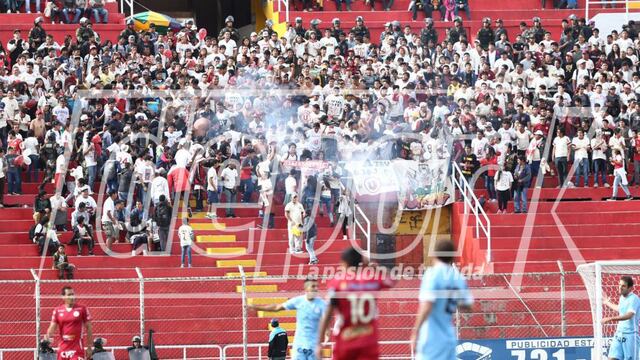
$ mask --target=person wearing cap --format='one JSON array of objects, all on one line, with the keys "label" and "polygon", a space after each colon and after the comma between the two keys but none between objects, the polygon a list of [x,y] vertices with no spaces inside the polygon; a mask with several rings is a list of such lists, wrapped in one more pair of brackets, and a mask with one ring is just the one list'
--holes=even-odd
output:
[{"label": "person wearing cap", "polygon": [[44,19],[41,15],[34,20],[34,25],[29,32],[28,39],[30,51],[33,54],[40,46],[40,45],[44,43],[46,38],[46,33],[42,26]]},{"label": "person wearing cap", "polygon": [[503,20],[499,18],[500,19],[496,19],[495,23],[494,32],[494,42],[497,42],[501,40],[501,35],[505,33],[505,39],[507,42],[509,41],[508,32],[506,28],[504,26]]},{"label": "person wearing cap", "polygon": [[362,16],[358,16],[356,19],[356,26],[352,27],[350,33],[354,33],[355,37],[366,38],[364,37],[370,38],[370,32],[368,28],[364,25],[364,20]]},{"label": "person wearing cap", "polygon": [[134,40],[137,44],[138,38],[138,34],[135,30],[134,25],[134,20],[132,19],[128,19],[126,23],[126,28],[120,33],[119,38],[119,39],[123,39],[126,41],[129,37],[133,35],[134,36]]},{"label": "person wearing cap", "polygon": [[457,43],[460,39],[462,37],[469,39],[465,30],[462,25],[462,18],[458,15],[454,20],[454,27],[449,29],[446,41],[453,43]]},{"label": "person wearing cap", "polygon": [[294,360],[313,360],[317,359],[314,354],[317,342],[320,337],[319,330],[320,321],[327,307],[326,302],[318,296],[318,280],[314,277],[309,276],[305,279],[304,286],[305,294],[290,299],[280,304],[257,304],[247,305],[250,310],[278,312],[285,310],[296,310],[296,330],[291,353]]},{"label": "person wearing cap", "polygon": [[332,23],[332,27],[329,29],[332,37],[334,38],[338,41],[340,41],[341,36],[346,36],[344,32],[341,28],[341,22],[339,18],[333,18]]},{"label": "person wearing cap", "polygon": [[436,30],[433,25],[433,19],[428,16],[425,20],[425,26],[421,30],[420,35],[421,43],[425,45],[429,44],[430,42],[434,44],[438,44],[438,34]]},{"label": "person wearing cap", "polygon": [[304,35],[305,39],[309,40],[311,37],[311,33],[315,33],[318,40],[322,37],[322,32],[318,27],[321,22],[321,20],[316,18],[310,21],[310,28],[306,31]]},{"label": "person wearing cap", "polygon": [[478,30],[476,37],[480,42],[480,46],[485,50],[487,50],[490,43],[492,43],[495,36],[492,28],[491,27],[491,19],[487,17],[483,19],[482,28]]},{"label": "person wearing cap", "polygon": [[535,17],[532,19],[533,23],[532,33],[536,43],[540,43],[544,38],[546,31],[542,26],[540,17]]},{"label": "person wearing cap", "polygon": [[234,23],[235,21],[234,17],[230,15],[225,18],[225,27],[222,28],[219,33],[218,38],[219,41],[223,39],[225,33],[230,33],[230,38],[234,40],[238,44],[240,40],[240,34],[237,28],[234,27]]},{"label": "person wearing cap", "polygon": [[273,360],[285,360],[286,358],[288,347],[288,337],[285,329],[281,328],[278,319],[272,319],[270,323],[271,331],[269,336],[268,359]]},{"label": "person wearing cap", "polygon": [[303,26],[303,22],[301,17],[296,17],[295,22],[293,28],[294,33],[295,31],[296,36],[305,37],[305,35],[307,31]]},{"label": "person wearing cap", "polygon": [[132,346],[128,347],[127,350],[130,360],[144,360],[150,358],[149,353],[148,347],[142,344],[142,338],[136,334],[132,339]]},{"label": "person wearing cap", "polygon": [[263,35],[266,31],[266,37],[267,40],[270,39],[272,34],[275,33],[275,30],[273,30],[273,22],[271,19],[267,19],[265,23],[265,27],[257,33],[260,35],[264,38],[265,38],[265,36]]}]

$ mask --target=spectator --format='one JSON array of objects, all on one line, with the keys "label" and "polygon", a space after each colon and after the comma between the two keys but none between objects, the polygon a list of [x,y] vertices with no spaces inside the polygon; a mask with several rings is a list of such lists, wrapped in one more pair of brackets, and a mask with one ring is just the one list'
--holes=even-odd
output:
[{"label": "spectator", "polygon": [[20,165],[17,164],[17,160],[19,155],[13,147],[8,147],[8,153],[5,157],[7,166],[8,190],[8,195],[19,195],[22,193],[21,186],[21,170]]},{"label": "spectator", "polygon": [[191,249],[194,239],[194,233],[192,228],[189,224],[188,218],[183,218],[182,223],[178,231],[180,241],[181,251],[181,268],[183,268],[185,263],[185,255],[188,259],[187,265],[190,269],[192,265]]},{"label": "spectator", "polygon": [[41,189],[36,196],[34,202],[33,209],[34,211],[33,218],[36,224],[37,224],[42,216],[50,217],[51,211],[51,203],[47,196],[47,192]]},{"label": "spectator", "polygon": [[496,201],[495,182],[495,177],[496,169],[498,166],[498,158],[495,151],[493,147],[488,147],[486,157],[480,161],[481,166],[488,166],[485,175],[485,188],[487,189],[488,195],[491,201]]},{"label": "spectator", "polygon": [[167,248],[167,243],[169,235],[169,229],[171,221],[173,214],[173,210],[167,199],[164,195],[160,195],[159,202],[155,208],[154,218],[153,219],[157,227],[157,231],[159,239],[160,247],[160,251],[167,251],[171,252],[171,248]]},{"label": "spectator", "polygon": [[91,10],[93,14],[95,21],[95,23],[100,23],[107,24],[108,22],[108,11],[105,9],[104,4],[104,0],[90,0]]},{"label": "spectator", "polygon": [[311,216],[311,211],[305,211],[304,223],[303,229],[305,229],[304,233],[305,243],[306,248],[310,258],[309,264],[314,265],[318,263],[318,259],[315,253],[314,249],[314,245],[317,238],[317,226],[315,222]]},{"label": "spectator", "polygon": [[347,191],[343,190],[338,201],[338,212],[342,219],[342,227],[343,239],[347,241],[348,235],[348,227],[353,213],[351,204]]},{"label": "spectator", "polygon": [[586,137],[583,129],[578,129],[578,136],[573,138],[571,145],[574,151],[574,161],[576,168],[576,178],[575,187],[580,185],[579,181],[581,174],[584,179],[584,187],[587,188],[588,186],[589,164],[588,152],[591,150],[590,145],[590,140]]},{"label": "spectator", "polygon": [[72,212],[71,217],[71,225],[73,229],[77,224],[79,218],[82,217],[86,220],[89,220],[91,216],[90,214],[87,210],[86,204],[83,202],[76,207],[75,211]]},{"label": "spectator", "polygon": [[207,177],[208,213],[206,214],[206,218],[211,219],[217,219],[217,214],[216,206],[215,204],[219,203],[219,196],[218,177],[217,170],[213,163],[210,163],[210,166],[207,172]]},{"label": "spectator", "polygon": [[62,243],[58,246],[58,250],[53,256],[53,261],[52,270],[58,270],[58,279],[62,280],[66,278],[68,280],[72,280],[75,267],[74,265],[69,263],[68,255],[65,252],[65,247]]},{"label": "spectator", "polygon": [[[63,0],[63,7],[62,12],[65,24],[75,24],[79,23],[80,18],[82,14],[82,10],[76,5],[76,0]],[[73,16],[72,20],[68,15],[72,15]]]},{"label": "spectator", "polygon": [[506,213],[512,187],[514,181],[512,173],[501,168],[495,175],[495,187],[497,191],[498,203],[498,214],[504,214]]},{"label": "spectator", "polygon": [[634,200],[630,193],[627,184],[628,184],[627,175],[626,171],[624,167],[624,159],[619,149],[613,149],[613,154],[612,158],[611,163],[614,168],[614,179],[612,197],[606,200],[613,201],[617,200],[618,184],[622,188],[626,195],[626,200]]},{"label": "spectator", "polygon": [[297,188],[296,171],[295,169],[291,169],[288,176],[285,180],[285,194],[284,205],[288,204],[291,200],[293,196],[293,195],[297,193]]},{"label": "spectator", "polygon": [[[40,13],[42,8],[41,7],[41,0],[35,0],[35,11],[36,13]],[[31,13],[31,0],[26,0],[25,3],[25,7],[26,13]]]},{"label": "spectator", "polygon": [[5,153],[3,148],[0,147],[0,208],[4,208],[4,192],[6,181],[7,168],[8,166],[7,161],[5,157]]},{"label": "spectator", "polygon": [[81,195],[76,198],[74,207],[78,209],[81,204],[84,204],[87,212],[90,214],[90,219],[91,219],[90,223],[92,223],[95,218],[95,213],[97,208],[97,204],[94,198],[89,195],[89,190],[86,186],[80,189]]},{"label": "spectator", "polygon": [[107,239],[107,248],[111,249],[112,244],[115,242],[119,242],[120,234],[120,230],[122,230],[116,217],[116,213],[115,202],[117,199],[117,193],[114,189],[108,193],[108,197],[104,201],[103,205],[101,221],[104,232]]},{"label": "spectator", "polygon": [[531,173],[530,166],[526,162],[526,158],[523,156],[518,156],[518,164],[514,171],[514,205],[515,213],[527,213],[527,190],[531,181]]},{"label": "spectator", "polygon": [[553,153],[552,158],[555,164],[559,182],[558,188],[564,187],[568,169],[567,169],[569,150],[569,145],[571,144],[571,140],[565,136],[565,132],[563,128],[558,128],[557,133],[557,137],[553,141]]},{"label": "spectator", "polygon": [[94,250],[94,243],[93,232],[90,225],[85,223],[85,219],[82,215],[77,218],[77,224],[74,226],[73,231],[72,243],[77,243],[78,249],[78,256],[82,256],[83,250],[83,245],[87,244],[89,255],[94,255],[93,248]]},{"label": "spectator", "polygon": [[286,331],[280,327],[279,321],[276,319],[272,319],[270,323],[272,330],[269,336],[268,359],[271,360],[285,360],[288,348],[288,337]]},{"label": "spectator", "polygon": [[262,173],[260,178],[258,181],[258,186],[260,193],[260,205],[261,203],[260,217],[264,216],[265,210],[269,208],[270,204],[270,199],[273,195],[273,186],[271,180],[266,172]]},{"label": "spectator", "polygon": [[286,205],[284,210],[288,223],[287,230],[288,228],[289,250],[290,254],[298,254],[302,253],[302,245],[301,240],[303,220],[305,212],[303,205],[298,200],[298,195],[294,194],[292,197],[291,202]]},{"label": "spectator", "polygon": [[231,204],[237,197],[236,193],[236,189],[238,178],[238,173],[233,163],[228,163],[227,167],[222,171],[221,175],[221,179],[223,183],[223,193],[225,196],[227,204],[226,209],[226,217],[231,218],[236,218],[233,208],[232,209]]},{"label": "spectator", "polygon": [[56,230],[61,231],[66,231],[67,215],[68,215],[67,211],[68,207],[64,197],[63,197],[61,192],[56,192],[49,199],[51,207],[51,213],[53,214],[54,224]]}]

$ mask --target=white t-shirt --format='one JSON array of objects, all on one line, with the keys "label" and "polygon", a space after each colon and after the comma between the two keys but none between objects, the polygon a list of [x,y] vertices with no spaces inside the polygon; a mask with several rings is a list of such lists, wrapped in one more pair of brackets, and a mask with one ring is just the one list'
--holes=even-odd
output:
[{"label": "white t-shirt", "polygon": [[593,159],[601,159],[606,160],[606,154],[605,152],[607,148],[607,144],[605,140],[603,139],[599,139],[595,138],[591,140],[591,146],[593,150]]},{"label": "white t-shirt", "polygon": [[590,145],[590,143],[589,139],[585,136],[581,139],[577,137],[575,137],[572,141],[572,145],[575,145],[574,154],[575,161],[576,160],[580,160],[586,158],[588,158],[588,152],[587,150]]},{"label": "white t-shirt", "polygon": [[103,223],[106,222],[110,222],[112,221],[110,217],[108,216],[108,212],[111,212],[111,214],[115,219],[115,205],[113,199],[110,198],[112,197],[107,197],[107,198],[104,202],[102,211],[102,215],[101,220]]},{"label": "white t-shirt", "polygon": [[524,132],[517,131],[515,132],[517,141],[517,149],[523,151],[527,149],[528,148],[531,137],[531,132],[527,129],[526,128]]},{"label": "white t-shirt", "polygon": [[571,142],[567,136],[562,136],[564,137],[556,137],[553,142],[554,150],[555,157],[567,157],[568,155],[568,146]]},{"label": "white t-shirt", "polygon": [[218,185],[218,175],[215,168],[213,167],[212,167],[208,169],[207,176],[207,191],[217,191]]},{"label": "white t-shirt", "polygon": [[286,205],[285,209],[285,213],[288,212],[291,220],[288,222],[289,228],[295,225],[302,224],[304,209],[303,205],[299,202],[295,203],[292,201]]},{"label": "white t-shirt", "polygon": [[228,167],[227,167],[222,171],[221,176],[222,179],[223,177],[223,184],[224,188],[231,189],[235,188],[238,176],[238,173],[236,169],[232,169]]},{"label": "white t-shirt", "polygon": [[500,178],[496,177],[495,180],[495,186],[496,190],[501,191],[505,191],[510,189],[513,182],[514,181],[513,176],[510,171],[501,171],[500,174]]},{"label": "white t-shirt", "polygon": [[67,122],[69,118],[69,110],[65,105],[64,107],[59,105],[57,105],[57,106],[53,108],[52,112],[55,117],[56,117],[57,121],[61,123],[62,125],[66,125]]},{"label": "white t-shirt", "polygon": [[285,180],[285,186],[286,194],[292,194],[296,193],[296,188],[297,182],[295,178],[296,177],[288,176]]},{"label": "white t-shirt", "polygon": [[97,161],[95,159],[95,149],[90,150],[89,149],[92,144],[85,142],[83,146],[83,150],[85,162],[86,167],[87,166],[93,166],[97,165]]},{"label": "white t-shirt", "polygon": [[478,158],[484,158],[486,154],[486,148],[488,143],[487,139],[483,137],[482,139],[473,138],[471,145],[473,152],[476,156]]}]

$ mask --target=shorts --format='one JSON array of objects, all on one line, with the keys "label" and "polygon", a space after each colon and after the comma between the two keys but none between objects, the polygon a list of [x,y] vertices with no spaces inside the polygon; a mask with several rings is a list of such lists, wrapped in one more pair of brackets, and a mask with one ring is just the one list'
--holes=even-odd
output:
[{"label": "shorts", "polygon": [[638,353],[640,350],[640,337],[634,334],[615,334],[613,338],[609,349],[608,356],[610,358],[621,360],[638,360]]},{"label": "shorts", "polygon": [[116,238],[116,240],[119,236],[119,232],[115,229],[114,224],[110,221],[108,222],[103,222],[102,224],[105,235],[108,238]]},{"label": "shorts", "polygon": [[69,343],[65,342],[61,342],[57,354],[57,360],[85,360],[84,355],[84,350],[81,343],[75,342]]},{"label": "shorts", "polygon": [[377,344],[368,346],[351,347],[349,343],[336,343],[333,348],[332,359],[335,360],[379,360],[379,347]]},{"label": "shorts", "polygon": [[207,191],[208,199],[207,197],[207,202],[210,204],[215,203],[219,203],[219,195],[217,191]]}]

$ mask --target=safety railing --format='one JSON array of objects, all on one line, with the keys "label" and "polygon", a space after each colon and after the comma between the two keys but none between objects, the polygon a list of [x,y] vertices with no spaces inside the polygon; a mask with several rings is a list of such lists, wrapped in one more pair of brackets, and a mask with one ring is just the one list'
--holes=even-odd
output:
[{"label": "safety railing", "polygon": [[[630,10],[635,10],[640,9],[640,0],[622,0],[624,1],[616,0],[587,0],[585,4],[585,18],[588,22],[590,19],[590,13],[596,5],[600,8],[605,8],[605,6],[609,6],[613,7],[620,3],[624,3],[625,22],[630,21],[629,16]],[[623,10],[622,8],[618,8],[619,10]]]},{"label": "safety railing", "polygon": [[481,232],[487,239],[487,247],[486,258],[487,262],[491,262],[491,224],[487,215],[469,183],[464,176],[459,166],[454,161],[452,164],[453,171],[452,180],[456,189],[459,190],[461,196],[464,203],[464,214],[468,215],[470,210],[475,219],[475,232],[476,238],[480,238]]},{"label": "safety railing", "polygon": [[282,12],[284,7],[285,14],[285,18],[287,23],[289,23],[289,1],[287,0],[276,0],[278,3],[278,12]]},{"label": "safety railing", "polygon": [[[353,217],[354,228],[353,234],[354,238],[356,234],[356,228],[361,231],[365,239],[364,239],[367,245],[366,253],[368,258],[372,257],[371,256],[371,223],[366,215],[359,205],[354,202]],[[347,219],[344,220],[347,221]]]},{"label": "safety railing", "polygon": [[[410,354],[410,359],[414,358],[413,348],[410,341],[380,341],[379,344],[382,347],[386,345],[398,345],[407,346],[408,350],[405,353],[397,355],[381,355],[378,359],[385,360],[408,359],[406,354]],[[228,355],[231,350],[244,348],[242,344],[231,344],[223,347],[222,352],[222,360],[239,360],[244,358],[238,356]],[[247,344],[246,346],[251,349],[257,349],[257,354],[250,359],[264,360],[268,359],[266,355],[263,355],[264,349],[268,348],[268,344]],[[327,347],[332,346],[334,343],[326,343]],[[292,343],[288,345],[291,347]]]}]

